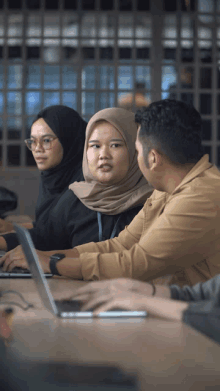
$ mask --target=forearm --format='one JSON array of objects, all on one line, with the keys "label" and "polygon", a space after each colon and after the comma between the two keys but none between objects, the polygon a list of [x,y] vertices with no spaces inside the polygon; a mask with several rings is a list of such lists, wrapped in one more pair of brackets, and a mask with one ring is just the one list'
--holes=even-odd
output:
[{"label": "forearm", "polygon": [[188,308],[189,304],[181,302],[151,297],[146,298],[146,296],[143,301],[143,309],[144,309],[151,315],[172,320],[181,321],[182,321],[184,312]]},{"label": "forearm", "polygon": [[160,297],[166,299],[170,299],[171,297],[171,292],[169,287],[167,286],[159,285],[155,285],[155,293],[154,297]]}]

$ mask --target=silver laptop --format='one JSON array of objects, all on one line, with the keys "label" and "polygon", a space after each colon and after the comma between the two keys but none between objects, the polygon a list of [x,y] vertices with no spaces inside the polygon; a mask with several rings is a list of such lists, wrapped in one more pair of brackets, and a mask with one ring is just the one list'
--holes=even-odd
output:
[{"label": "silver laptop", "polygon": [[[89,311],[80,311],[82,304],[80,301],[68,300],[56,301],[53,297],[46,279],[42,269],[32,240],[28,230],[21,226],[14,224],[14,227],[17,234],[25,255],[38,291],[40,297],[45,307],[56,316],[64,318],[76,318],[80,317],[89,318],[93,317],[93,312],[88,310]],[[98,317],[146,317],[147,315],[146,311],[128,311],[117,309],[118,310],[104,312],[100,313]]]}]

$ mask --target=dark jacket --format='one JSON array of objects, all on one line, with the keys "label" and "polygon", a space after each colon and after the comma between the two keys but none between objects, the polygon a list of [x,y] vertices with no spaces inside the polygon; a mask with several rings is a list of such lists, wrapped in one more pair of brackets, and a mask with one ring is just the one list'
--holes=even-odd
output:
[{"label": "dark jacket", "polygon": [[[36,248],[43,251],[69,249],[81,244],[105,240],[118,235],[133,219],[143,206],[137,206],[118,215],[111,216],[88,209],[76,196],[69,188],[63,194],[50,208],[50,212],[46,222],[45,219],[41,225],[38,221],[37,226],[29,231],[31,235]],[[3,235],[7,243],[8,251],[12,248],[19,244],[15,234],[8,234]]]},{"label": "dark jacket", "polygon": [[219,343],[220,343],[220,275],[216,275],[216,276],[209,280],[205,282],[196,284],[192,287],[188,286],[184,286],[183,289],[176,285],[170,285],[172,299],[190,302],[189,306],[184,313],[183,317],[183,321],[187,324],[191,326],[209,337]]}]

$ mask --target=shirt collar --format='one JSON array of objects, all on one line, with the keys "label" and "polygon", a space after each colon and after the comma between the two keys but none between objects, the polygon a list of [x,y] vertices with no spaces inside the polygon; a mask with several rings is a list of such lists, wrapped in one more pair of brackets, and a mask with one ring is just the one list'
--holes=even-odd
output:
[{"label": "shirt collar", "polygon": [[194,166],[186,175],[181,182],[174,190],[172,193],[172,194],[176,193],[179,189],[181,187],[192,180],[198,176],[203,172],[213,166],[213,164],[209,162],[209,155],[207,154],[203,156]]}]

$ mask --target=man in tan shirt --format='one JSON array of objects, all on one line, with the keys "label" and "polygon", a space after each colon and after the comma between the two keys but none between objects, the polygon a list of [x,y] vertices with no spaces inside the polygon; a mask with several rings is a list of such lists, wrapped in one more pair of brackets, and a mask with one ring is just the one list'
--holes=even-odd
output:
[{"label": "man in tan shirt", "polygon": [[[51,268],[61,275],[76,279],[93,280],[98,280],[122,277],[129,277],[145,281],[149,281],[168,274],[173,276],[170,283],[185,284],[192,285],[200,281],[206,281],[220,272],[220,171],[208,161],[208,155],[204,155],[201,143],[202,136],[200,115],[195,109],[182,102],[170,100],[156,102],[136,113],[135,120],[139,126],[136,143],[139,167],[148,181],[155,189],[151,197],[147,199],[143,208],[130,224],[116,238],[97,243],[90,243],[76,247],[71,250],[60,251],[66,256],[59,261],[50,257],[55,251],[45,253],[38,251],[43,269],[48,272]],[[24,257],[18,249],[16,253],[6,255],[3,259],[5,270],[9,270],[16,266],[27,266]],[[108,157],[106,152],[106,162]]]}]

